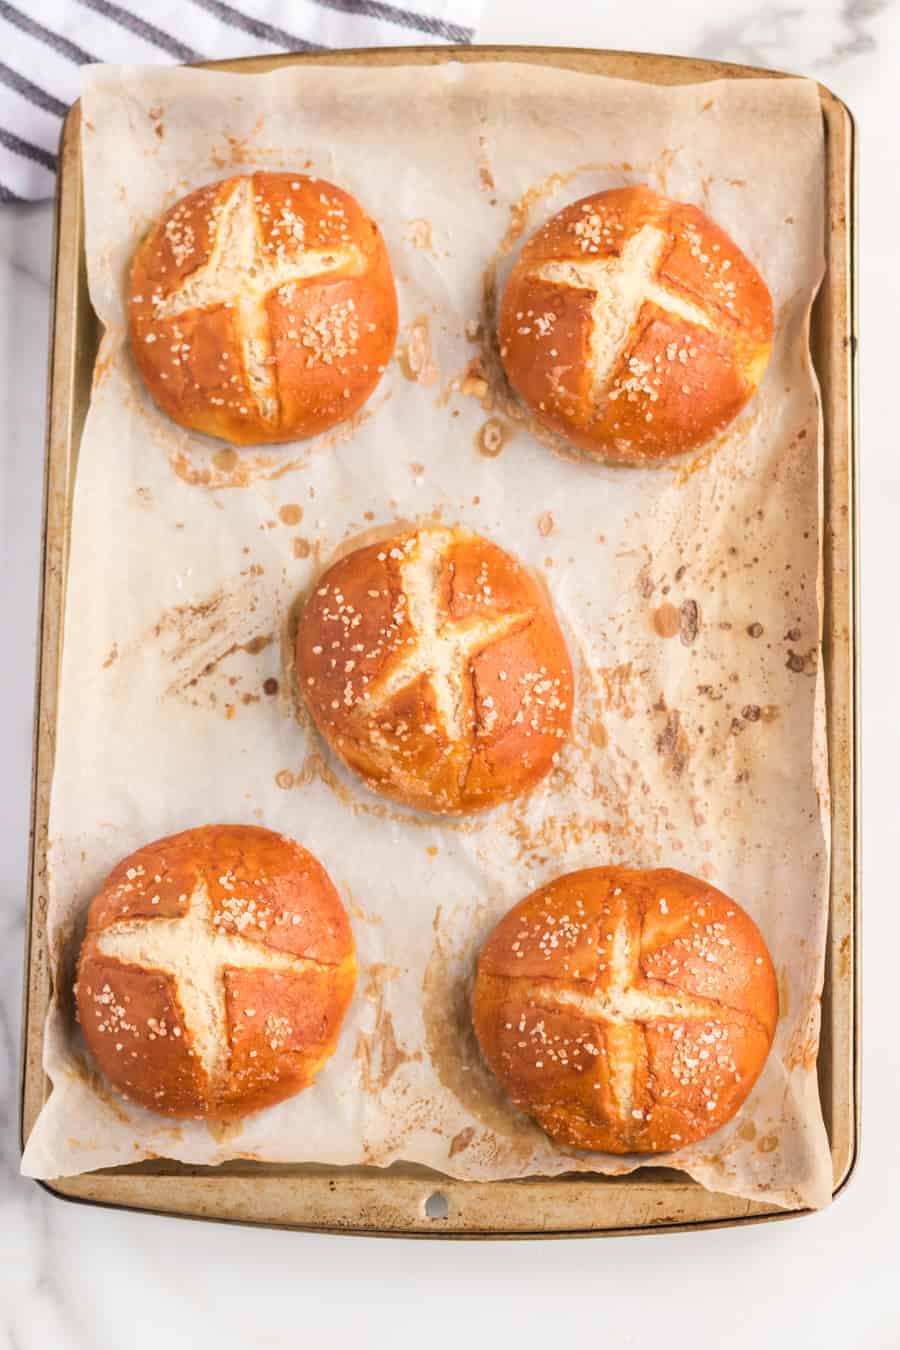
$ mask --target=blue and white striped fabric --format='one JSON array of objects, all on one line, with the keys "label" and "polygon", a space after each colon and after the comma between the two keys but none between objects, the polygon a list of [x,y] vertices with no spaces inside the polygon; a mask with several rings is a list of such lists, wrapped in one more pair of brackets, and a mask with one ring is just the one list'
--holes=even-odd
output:
[{"label": "blue and white striped fabric", "polygon": [[339,47],[471,43],[483,0],[410,0],[409,6],[380,0],[219,0],[128,0],[124,5],[105,0],[19,0],[19,4],[0,2],[0,201],[38,200],[53,195],[55,161],[62,117],[80,92],[79,66],[86,63],[171,63]]}]

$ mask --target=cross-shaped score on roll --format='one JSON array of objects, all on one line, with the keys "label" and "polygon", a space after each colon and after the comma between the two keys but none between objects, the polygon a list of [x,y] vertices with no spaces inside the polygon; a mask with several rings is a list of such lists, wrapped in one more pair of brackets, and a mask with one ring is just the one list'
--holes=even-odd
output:
[{"label": "cross-shaped score on roll", "polygon": [[397,695],[425,674],[428,678],[445,734],[451,741],[464,742],[471,738],[474,725],[471,715],[471,682],[468,677],[473,656],[490,645],[525,627],[534,616],[526,611],[487,614],[454,621],[441,612],[441,576],[448,545],[452,537],[448,531],[432,530],[419,533],[417,552],[400,566],[405,596],[407,617],[415,632],[405,658],[392,669],[386,678],[373,684],[364,698],[362,708],[367,714],[376,713]]},{"label": "cross-shaped score on roll", "polygon": [[186,913],[174,918],[130,919],[109,926],[97,937],[99,954],[172,977],[177,993],[196,1052],[212,1084],[225,1078],[230,1057],[225,992],[225,971],[229,969],[262,971],[295,976],[321,967],[315,961],[297,957],[225,931],[222,918],[217,926],[205,885],[200,884],[191,895]]},{"label": "cross-shaped score on roll", "polygon": [[275,255],[264,247],[250,179],[241,179],[222,207],[212,251],[206,263],[188,276],[184,282],[154,306],[154,319],[173,319],[187,312],[224,306],[235,310],[235,331],[240,344],[249,386],[264,420],[275,422],[278,410],[266,299],[274,290],[314,279],[326,279],[332,274],[362,267],[360,251],[351,245],[321,250],[302,248],[302,220],[294,221],[291,256],[282,256],[282,244]]},{"label": "cross-shaped score on roll", "polygon": [[715,1001],[702,999],[668,987],[665,992],[641,984],[639,942],[634,941],[624,919],[615,925],[607,949],[608,960],[602,968],[609,975],[606,989],[583,993],[553,981],[541,981],[529,986],[529,1000],[534,1006],[548,1010],[565,1009],[581,1014],[586,1020],[602,1025],[607,1047],[607,1067],[613,1102],[622,1120],[630,1123],[634,1101],[634,1077],[641,1058],[643,1026],[650,1023],[695,1020],[707,1023],[721,1023],[723,1012],[736,1013]]},{"label": "cross-shaped score on roll", "polygon": [[593,399],[597,401],[618,367],[644,305],[649,302],[668,313],[699,327],[712,330],[715,325],[705,310],[661,284],[657,277],[658,266],[669,241],[668,232],[646,224],[627,240],[620,255],[603,259],[579,258],[545,263],[530,270],[531,277],[554,284],[593,292],[590,337]]},{"label": "cross-shaped score on roll", "polygon": [[369,786],[412,807],[440,814],[466,814],[485,809],[533,788],[553,767],[571,726],[572,673],[565,642],[547,597],[520,563],[489,540],[462,527],[429,524],[353,550],[328,568],[306,601],[297,634],[296,662],[299,684],[312,717],[329,745]]}]

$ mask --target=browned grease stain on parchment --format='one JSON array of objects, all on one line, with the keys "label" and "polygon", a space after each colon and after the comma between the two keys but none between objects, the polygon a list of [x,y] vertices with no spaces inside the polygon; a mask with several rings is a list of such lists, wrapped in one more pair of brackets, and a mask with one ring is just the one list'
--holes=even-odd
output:
[{"label": "browned grease stain on parchment", "polygon": [[[647,784],[637,768],[626,771],[619,779],[605,772],[601,763],[590,764],[587,810],[572,809],[562,813],[549,809],[534,820],[528,810],[528,799],[524,798],[507,806],[501,826],[515,846],[515,862],[524,869],[556,863],[558,870],[565,870],[559,861],[590,846],[602,858],[627,858],[662,859],[664,846],[671,852],[672,845],[654,833],[654,820],[644,821],[633,811],[633,801],[640,801]],[[578,773],[562,761],[544,782],[551,801],[557,799],[569,788]]]},{"label": "browned grease stain on parchment", "polygon": [[74,1136],[68,1136],[66,1142],[70,1148],[83,1151],[96,1151],[99,1147],[98,1143],[90,1141],[84,1141]]},{"label": "browned grease stain on parchment", "polygon": [[634,691],[633,686],[638,674],[635,670],[632,661],[611,667],[602,667],[597,670],[598,689],[601,695],[604,707],[617,713],[625,719],[631,718],[634,714]]},{"label": "browned grease stain on parchment", "polygon": [[206,1122],[208,1131],[212,1138],[220,1145],[229,1143],[241,1136],[245,1126],[245,1121],[241,1119],[222,1121],[210,1120]]},{"label": "browned grease stain on parchment", "polygon": [[804,653],[799,653],[789,649],[785,667],[793,673],[812,676],[816,674],[818,663],[818,647],[811,647]]},{"label": "browned grease stain on parchment", "polygon": [[[744,188],[747,184],[745,179],[714,175],[707,175],[700,178],[700,200],[698,204],[704,212],[712,216],[716,214],[711,198],[711,189],[714,184],[724,184],[732,188]],[[707,111],[714,106],[714,100],[710,99],[702,105],[701,112]]]},{"label": "browned grease stain on parchment", "polygon": [[[574,716],[571,738],[545,781],[537,790],[545,800],[545,809],[535,814],[526,796],[497,809],[496,822],[514,846],[516,862],[526,871],[552,863],[564,871],[558,861],[588,848],[600,859],[642,858],[646,863],[661,859],[664,847],[669,854],[674,846],[673,835],[663,836],[659,815],[652,807],[653,796],[640,762],[616,743],[617,724],[639,714],[650,702],[645,678],[649,671],[630,661],[613,667],[593,667],[590,654],[575,632],[566,632],[575,678]],[[640,721],[653,730],[649,714]]]},{"label": "browned grease stain on parchment", "polygon": [[[438,406],[446,406],[449,401],[451,394],[458,393],[466,397],[472,397],[479,401],[486,410],[490,411],[494,404],[492,392],[485,374],[482,356],[476,356],[469,361],[461,373],[454,376],[438,398]],[[478,336],[471,340],[483,341],[482,326],[479,320],[475,325]]]},{"label": "browned grease stain on parchment", "polygon": [[476,447],[481,455],[487,458],[494,458],[500,455],[511,433],[511,429],[508,423],[499,418],[489,418],[482,425],[476,434]]},{"label": "browned grease stain on parchment", "polygon": [[148,110],[148,117],[153,127],[154,133],[161,141],[165,135],[164,110],[162,105],[155,105]]},{"label": "browned grease stain on parchment", "polygon": [[[258,610],[256,598],[251,599],[249,592],[255,590],[253,586],[240,588],[241,599],[229,588],[224,588],[199,602],[174,606],[162,613],[152,629],[154,639],[166,637],[174,639],[166,654],[168,661],[181,668],[165,689],[164,696],[183,695],[216,672],[221,664],[240,651],[255,656],[274,643],[274,633],[256,633],[240,640],[239,635],[231,636],[236,628],[247,624],[247,618]],[[243,602],[244,598],[249,602],[245,611]]]},{"label": "browned grease stain on parchment", "polygon": [[[270,601],[264,589],[262,565],[252,564],[206,597],[165,608],[142,635],[122,648],[115,644],[106,659],[105,667],[117,660],[128,661],[151,649],[170,675],[162,697],[181,697],[198,706],[198,686],[215,674],[223,663],[239,652],[257,656],[276,641],[274,633],[262,631],[270,616]],[[246,705],[259,700],[258,692],[241,693],[237,687],[244,676],[229,675],[226,689],[220,690],[221,696]],[[213,688],[205,693],[205,701],[214,706],[221,700]],[[258,688],[258,673],[253,685]]]},{"label": "browned grease stain on parchment", "polygon": [[600,168],[600,165],[589,166],[583,165],[566,174],[555,172],[528,189],[509,206],[509,219],[506,231],[501,240],[497,250],[498,257],[503,257],[511,253],[527,229],[532,209],[555,193],[557,189],[569,183],[581,173],[592,167]]},{"label": "browned grease stain on parchment", "polygon": [[[713,1142],[718,1144],[714,1151],[701,1153],[697,1158],[705,1168],[711,1169],[713,1173],[724,1180],[737,1178],[743,1161],[747,1155],[747,1145],[755,1136],[756,1130],[751,1121],[743,1122],[742,1128],[734,1130],[726,1138],[717,1140],[713,1135]],[[689,1157],[694,1151],[689,1150]]]},{"label": "browned grease stain on parchment", "polygon": [[476,1132],[475,1128],[470,1126],[463,1129],[456,1134],[452,1139],[449,1146],[448,1154],[449,1158],[453,1158],[459,1153],[465,1151],[475,1137]]},{"label": "browned grease stain on parchment", "polygon": [[691,646],[696,639],[701,627],[701,616],[699,606],[696,600],[689,598],[683,601],[679,609],[679,637],[683,646]]},{"label": "browned grease stain on parchment", "polygon": [[[258,139],[266,125],[266,115],[261,113],[251,130],[241,137],[225,133],[222,145],[214,144],[209,153],[209,161],[217,169],[245,166],[257,166],[259,160],[274,160],[273,168],[283,164],[284,147],[277,141],[271,145],[264,144]],[[301,168],[309,170],[312,166],[312,162],[307,160]]]},{"label": "browned grease stain on parchment", "polygon": [[598,719],[594,719],[589,725],[589,729],[588,734],[591,745],[598,749],[602,749],[606,748],[609,742],[609,738],[607,730],[602,720]]},{"label": "browned grease stain on parchment", "polygon": [[674,605],[668,602],[664,602],[652,613],[652,622],[653,628],[657,635],[665,639],[671,638],[678,634],[680,623],[679,611]]},{"label": "browned grease stain on parchment", "polygon": [[[496,189],[496,184],[491,164],[489,144],[488,139],[484,134],[479,134],[478,179],[480,189],[486,193],[493,193]],[[493,200],[492,205],[497,204]]]},{"label": "browned grease stain on parchment", "polygon": [[384,920],[382,915],[368,912],[356,899],[352,891],[344,884],[343,893],[347,906],[353,916],[361,922],[374,926],[380,926]]},{"label": "browned grease stain on parchment", "polygon": [[785,1018],[789,1015],[790,1001],[789,971],[787,965],[782,965],[777,973],[778,1003],[778,1014],[780,1018]]},{"label": "browned grease stain on parchment", "polygon": [[91,391],[93,396],[109,375],[115,350],[114,344],[102,342],[96,359],[92,377]]},{"label": "browned grease stain on parchment", "polygon": [[[163,698],[179,697],[199,707],[198,686],[217,672],[222,664],[239,651],[254,657],[275,642],[274,633],[259,632],[267,618],[267,600],[262,590],[263,567],[252,564],[237,576],[201,599],[167,607],[142,635],[122,648],[114,642],[103,664],[104,671],[118,660],[128,661],[150,648],[172,673],[163,691]],[[259,694],[236,690],[244,675],[228,675],[228,688],[206,690],[203,701],[215,707],[221,698],[230,698],[231,716],[238,702],[245,706],[259,701]]]},{"label": "browned grease stain on parchment", "polygon": [[218,168],[243,165],[251,161],[261,149],[258,144],[251,149],[251,141],[257,138],[265,123],[264,115],[260,115],[251,131],[240,137],[225,133],[224,140],[227,149],[220,150],[215,144],[210,151],[210,160]]},{"label": "browned grease stain on parchment", "polygon": [[668,467],[674,475],[676,486],[683,486],[696,472],[707,469],[727,443],[746,439],[755,425],[760,415],[755,399],[748,409],[741,414],[720,433],[698,449],[678,457],[667,464],[663,463],[659,467]]},{"label": "browned grease stain on parchment", "polygon": [[434,254],[432,235],[432,226],[430,221],[424,218],[416,218],[408,222],[404,237],[417,249]]},{"label": "browned grease stain on parchment", "polygon": [[808,1072],[813,1071],[817,1059],[819,1039],[819,1015],[820,999],[818,995],[813,995],[809,999],[799,1018],[783,1059],[784,1066],[789,1071],[799,1069]]},{"label": "browned grease stain on parchment", "polygon": [[664,709],[666,720],[656,739],[656,752],[664,760],[667,771],[676,779],[682,776],[690,758],[691,747],[685,730],[681,723],[681,716],[678,709]]},{"label": "browned grease stain on parchment", "polygon": [[[470,961],[457,961],[440,933],[440,909],[435,916],[435,943],[423,978],[422,1007],[426,1051],[438,1080],[479,1124],[500,1139],[494,1150],[512,1163],[524,1163],[546,1138],[536,1125],[512,1106],[495,1077],[483,1063],[471,1020],[470,991],[473,968]],[[463,1143],[458,1133],[450,1147],[450,1156],[468,1146],[474,1136],[474,1132]]]},{"label": "browned grease stain on parchment", "polygon": [[[780,1167],[778,1156],[763,1163],[758,1158],[751,1162],[753,1137],[743,1139],[739,1131],[735,1131],[717,1152],[709,1153],[690,1148],[685,1157],[707,1172],[707,1168],[713,1173],[704,1177],[703,1184],[710,1190],[724,1190],[743,1183],[748,1166],[753,1170],[755,1187],[761,1199],[774,1188],[785,1208],[803,1208],[804,1198],[797,1189],[786,1185],[779,1178]],[[773,1134],[762,1138],[756,1145],[756,1153],[771,1154],[779,1146],[778,1136]]]},{"label": "browned grease stain on parchment", "polygon": [[368,1000],[376,1003],[382,1000],[385,985],[401,973],[401,969],[386,962],[375,962],[364,969],[366,981],[361,993]]},{"label": "browned grease stain on parchment", "polygon": [[315,456],[353,439],[359,429],[390,397],[390,391],[377,392],[359,409],[343,422],[304,442],[288,442],[281,445],[236,448],[201,434],[186,431],[159,410],[145,393],[133,360],[129,358],[120,365],[126,381],[120,395],[124,408],[144,421],[148,437],[163,450],[174,473],[187,485],[210,489],[242,488],[258,481],[273,481],[306,467]]},{"label": "browned grease stain on parchment", "polygon": [[105,1106],[119,1122],[131,1127],[133,1122],[119,1099],[99,1072],[81,1059],[78,1055],[73,1054],[68,1065],[61,1070],[67,1077],[85,1084],[92,1096]]},{"label": "browned grease stain on parchment", "polygon": [[439,371],[433,357],[428,315],[421,314],[408,326],[406,343],[398,346],[397,355],[404,376],[411,381],[427,387],[433,385],[439,377]]},{"label": "browned grease stain on parchment", "polygon": [[377,1095],[384,1091],[399,1068],[405,1063],[421,1061],[421,1050],[411,1054],[397,1041],[392,1014],[384,1007],[384,986],[399,973],[399,968],[382,963],[375,963],[366,969],[367,982],[361,994],[375,1006],[375,1022],[372,1032],[359,1032],[354,1053],[355,1060],[359,1062],[363,1089],[370,1095]]},{"label": "browned grease stain on parchment", "polygon": [[208,448],[199,444],[187,450],[172,447],[169,452],[169,462],[176,475],[184,482],[192,486],[215,488],[236,488],[245,487],[258,480],[275,480],[301,467],[306,462],[305,457],[296,457],[251,450],[234,451],[229,449],[210,452]]},{"label": "browned grease stain on parchment", "polygon": [[283,790],[306,787],[315,782],[320,782],[329,788],[345,804],[352,804],[351,794],[329,765],[323,754],[315,751],[306,754],[297,769],[284,768],[278,771],[275,776],[276,785]]},{"label": "browned grease stain on parchment", "polygon": [[272,450],[255,447],[236,449],[229,447],[216,447],[215,442],[185,437],[178,443],[166,436],[169,462],[176,475],[188,485],[214,489],[246,487],[257,481],[274,481],[305,467],[315,453],[327,450],[352,439],[359,427],[372,416],[375,410],[371,402],[339,425],[304,443],[302,454],[296,454],[296,441]]},{"label": "browned grease stain on parchment", "polygon": [[[405,811],[369,794],[361,779],[357,788],[356,780],[344,779],[332,765],[330,755],[324,752],[324,746],[322,751],[313,751],[305,755],[298,769],[282,768],[275,776],[276,785],[285,790],[303,788],[317,782],[324,785],[354,814],[364,815],[383,820],[390,820],[412,828],[433,829],[435,825],[434,817]],[[473,833],[482,828],[484,822],[463,818],[457,819],[441,818],[441,830],[459,833]]]}]

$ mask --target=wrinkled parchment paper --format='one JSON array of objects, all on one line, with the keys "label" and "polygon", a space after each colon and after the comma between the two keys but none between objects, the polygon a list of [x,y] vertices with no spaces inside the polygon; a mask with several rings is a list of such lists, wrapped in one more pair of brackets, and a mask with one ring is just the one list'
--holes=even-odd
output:
[{"label": "wrinkled parchment paper", "polygon": [[[90,68],[83,98],[88,272],[93,303],[106,327],[77,471],[51,823],[50,940],[63,996],[49,1014],[44,1061],[54,1089],[26,1149],[24,1171],[47,1177],[162,1155],[202,1164],[235,1157],[338,1164],[416,1161],[465,1179],[631,1169],[638,1162],[558,1149],[511,1108],[479,1060],[466,1009],[474,956],[492,924],[521,896],[562,871],[609,862],[675,866],[715,881],[758,920],[778,967],[782,1012],[773,1052],[744,1110],[709,1140],[665,1159],[713,1189],[793,1206],[828,1202],[831,1168],[814,1073],[826,923],[827,799],[819,645],[820,437],[806,320],[823,265],[823,143],[816,86],[797,80],[735,81],[665,89],[527,66],[449,64],[438,68],[312,69],[249,77],[180,70]],[[123,1102],[91,1074],[72,1016],[69,981],[83,915],[97,884],[121,855],[157,836],[210,821],[260,822],[299,838],[328,868],[351,911],[362,975],[336,1054],[311,1091],[228,1129],[163,1120]],[[432,517],[468,524],[519,556],[546,580],[572,648],[578,689],[574,735],[554,776],[529,798],[463,823],[417,816],[372,797],[331,758],[295,705],[289,656],[294,604],[320,567],[366,530]],[[336,434],[270,451],[235,451],[174,427],[144,396],[127,347],[122,285],[140,233],[177,197],[212,178],[257,167],[307,170],[348,187],[381,223],[395,267],[403,321],[398,355],[362,417]],[[714,451],[672,468],[644,471],[598,467],[536,432],[503,388],[481,321],[523,238],[564,204],[594,190],[641,181],[705,208],[756,261],[772,289],[778,318],[774,357],[759,396]]]}]

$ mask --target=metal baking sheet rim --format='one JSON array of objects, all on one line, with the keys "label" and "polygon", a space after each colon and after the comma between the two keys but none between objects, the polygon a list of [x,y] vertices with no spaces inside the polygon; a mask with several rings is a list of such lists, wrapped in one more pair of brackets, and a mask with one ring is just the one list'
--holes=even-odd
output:
[{"label": "metal baking sheet rim", "polygon": [[[389,1236],[501,1238],[600,1236],[730,1226],[807,1214],[710,1192],[678,1172],[645,1168],[623,1178],[575,1177],[480,1183],[459,1181],[401,1163],[387,1169],[229,1164],[214,1169],[159,1161],[40,1183],[51,1193],[79,1203],[258,1226]],[[826,274],[813,314],[811,346],[821,389],[825,432],[823,545],[824,613],[822,648],[825,666],[833,842],[819,1078],[833,1163],[833,1196],[843,1191],[856,1165],[860,1130],[859,757],[858,533],[856,477],[855,127],[849,110],[829,89],[819,85],[826,136]],[[51,991],[45,919],[47,822],[54,751],[58,667],[69,536],[71,489],[96,349],[97,324],[88,299],[84,265],[79,106],[75,103],[63,126],[56,206],[42,548],[43,566],[36,679],[28,912],[26,930],[20,1134],[24,1142],[49,1088],[42,1066],[43,1025]],[[562,48],[492,47],[432,48],[422,47],[297,54],[208,63],[211,68],[254,73],[292,63],[383,65],[495,60],[564,66],[581,71],[669,84],[728,78],[780,77],[782,72],[679,57]]]}]

